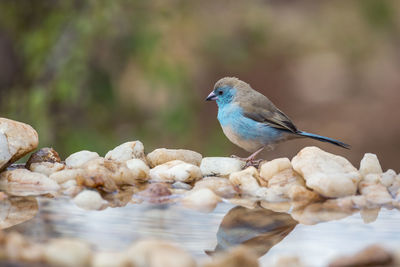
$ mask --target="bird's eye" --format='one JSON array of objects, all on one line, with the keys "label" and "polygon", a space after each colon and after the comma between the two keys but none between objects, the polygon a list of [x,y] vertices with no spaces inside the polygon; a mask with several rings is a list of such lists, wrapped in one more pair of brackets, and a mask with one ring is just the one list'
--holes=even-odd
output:
[{"label": "bird's eye", "polygon": [[221,91],[219,91],[218,94],[221,95],[224,93]]}]

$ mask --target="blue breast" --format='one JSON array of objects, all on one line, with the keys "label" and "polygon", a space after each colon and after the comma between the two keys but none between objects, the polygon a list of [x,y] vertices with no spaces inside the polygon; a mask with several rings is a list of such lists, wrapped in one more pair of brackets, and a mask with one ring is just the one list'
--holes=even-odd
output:
[{"label": "blue breast", "polygon": [[230,104],[220,105],[218,111],[218,119],[222,127],[230,127],[234,133],[244,140],[257,142],[264,145],[272,144],[285,137],[285,133],[267,125],[262,123],[257,122],[251,119],[244,116],[243,111],[241,107],[234,103],[228,103]]}]

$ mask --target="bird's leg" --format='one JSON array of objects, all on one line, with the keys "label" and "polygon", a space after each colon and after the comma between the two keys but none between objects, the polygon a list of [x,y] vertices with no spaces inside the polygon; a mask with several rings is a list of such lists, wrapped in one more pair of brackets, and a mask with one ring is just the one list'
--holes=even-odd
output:
[{"label": "bird's leg", "polygon": [[255,160],[255,158],[265,147],[266,146],[262,147],[253,153],[248,157],[247,158],[243,158],[233,155],[231,157],[239,159],[246,162],[246,163],[245,167],[254,166],[258,166],[262,160],[263,159],[257,160]]}]

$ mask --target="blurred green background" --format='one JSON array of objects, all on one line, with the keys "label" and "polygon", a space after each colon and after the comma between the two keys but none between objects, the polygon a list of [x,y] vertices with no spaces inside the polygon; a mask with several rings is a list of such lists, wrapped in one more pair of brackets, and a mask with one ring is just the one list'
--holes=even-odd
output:
[{"label": "blurred green background", "polygon": [[272,152],[262,154],[267,159],[283,156],[292,157],[305,145],[316,145],[328,151],[346,156],[357,166],[364,152],[377,153],[384,168],[392,168],[399,171],[400,132],[399,113],[400,87],[400,0],[318,1],[253,1],[113,0],[73,1],[51,0],[1,0],[0,8],[0,116],[30,123],[39,133],[41,146],[53,146],[63,158],[76,151],[87,149],[101,154],[126,141],[141,139],[147,152],[159,147],[194,149],[207,156],[223,156],[234,154],[247,157],[247,152],[235,147],[224,137],[216,118],[216,104],[203,101],[218,79],[225,76],[238,76],[266,95],[295,122],[299,129],[339,139],[352,145],[352,150],[348,151],[311,140],[297,140],[281,144]]}]

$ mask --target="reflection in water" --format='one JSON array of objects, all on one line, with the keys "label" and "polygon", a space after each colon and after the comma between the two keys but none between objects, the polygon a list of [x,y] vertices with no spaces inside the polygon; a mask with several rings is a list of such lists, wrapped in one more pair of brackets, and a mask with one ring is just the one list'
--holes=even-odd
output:
[{"label": "reflection in water", "polygon": [[19,224],[23,222],[31,219],[35,216],[38,211],[38,203],[35,197],[9,197],[0,201],[0,229],[5,229],[17,224]]},{"label": "reflection in water", "polygon": [[230,210],[224,217],[219,227],[217,234],[217,239],[218,243],[214,251],[208,253],[208,254],[228,250],[228,249],[241,244],[252,250],[259,258],[270,250],[274,245],[278,243],[294,229],[297,223],[291,216],[285,213],[276,212],[259,207],[252,209],[237,206]]}]

